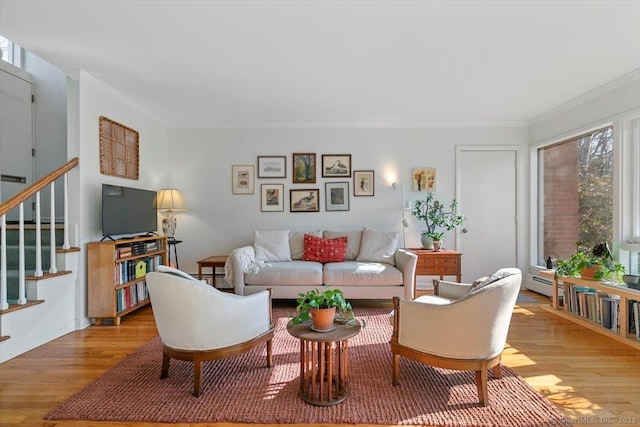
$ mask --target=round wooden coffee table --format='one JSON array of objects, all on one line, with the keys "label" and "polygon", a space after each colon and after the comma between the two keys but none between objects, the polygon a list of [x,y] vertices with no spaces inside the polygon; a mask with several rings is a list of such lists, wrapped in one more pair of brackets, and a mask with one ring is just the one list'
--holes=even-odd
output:
[{"label": "round wooden coffee table", "polygon": [[358,334],[361,329],[361,324],[355,320],[348,324],[336,324],[334,330],[327,332],[316,332],[310,329],[311,323],[303,323],[296,325],[289,323],[286,328],[290,334],[300,340],[300,384],[298,396],[308,403],[319,406],[328,406],[337,404],[343,401],[348,397],[350,390],[347,373],[348,363],[348,339]]}]

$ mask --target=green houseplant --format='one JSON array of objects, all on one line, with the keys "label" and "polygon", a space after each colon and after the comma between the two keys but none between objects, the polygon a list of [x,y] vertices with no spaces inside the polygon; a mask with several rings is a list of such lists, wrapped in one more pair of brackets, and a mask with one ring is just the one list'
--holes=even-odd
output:
[{"label": "green houseplant", "polygon": [[606,242],[596,245],[593,249],[583,248],[581,242],[577,242],[576,247],[576,252],[570,256],[567,260],[558,260],[555,273],[557,276],[572,277],[581,277],[587,279],[601,280],[606,279],[615,281],[619,281],[625,272],[625,267],[618,263],[614,262],[613,257]]},{"label": "green houseplant", "polygon": [[424,249],[434,249],[434,242],[440,242],[444,234],[444,231],[449,231],[458,226],[463,224],[465,217],[464,215],[456,212],[457,202],[454,198],[448,207],[436,200],[432,192],[428,192],[424,199],[415,201],[411,214],[418,219],[425,223],[426,229],[422,233],[423,238],[421,240]]},{"label": "green houseplant", "polygon": [[[292,317],[291,322],[295,324],[311,320],[313,323],[313,327],[317,330],[327,330],[332,329],[336,310],[353,317],[353,313],[351,303],[347,302],[342,291],[338,289],[332,289],[325,285],[326,289],[322,291],[317,289],[313,289],[305,293],[299,293],[297,300],[296,315]],[[322,314],[328,316],[327,323],[321,323]]]}]

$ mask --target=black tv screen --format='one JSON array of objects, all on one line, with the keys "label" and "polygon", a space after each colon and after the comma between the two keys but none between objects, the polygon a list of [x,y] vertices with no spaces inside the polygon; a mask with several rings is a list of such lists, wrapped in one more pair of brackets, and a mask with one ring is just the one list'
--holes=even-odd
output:
[{"label": "black tv screen", "polygon": [[104,184],[102,186],[102,232],[104,236],[120,235],[127,234],[140,234],[153,232],[157,231],[156,191],[147,190]]}]

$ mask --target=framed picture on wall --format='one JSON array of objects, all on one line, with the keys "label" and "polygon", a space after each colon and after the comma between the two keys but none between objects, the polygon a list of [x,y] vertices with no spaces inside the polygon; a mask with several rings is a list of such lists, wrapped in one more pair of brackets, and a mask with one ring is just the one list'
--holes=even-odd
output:
[{"label": "framed picture on wall", "polygon": [[413,168],[412,173],[413,191],[420,192],[431,192],[436,190],[436,168]]},{"label": "framed picture on wall", "polygon": [[319,189],[292,189],[290,192],[290,212],[319,212]]},{"label": "framed picture on wall", "polygon": [[286,156],[258,156],[258,178],[286,178]]},{"label": "framed picture on wall", "polygon": [[295,184],[301,184],[316,183],[316,153],[293,153],[292,158],[292,176],[293,174],[292,182]]},{"label": "framed picture on wall", "polygon": [[261,184],[261,212],[280,212],[284,211],[284,184]]},{"label": "framed picture on wall", "polygon": [[254,165],[232,165],[232,194],[254,194]]},{"label": "framed picture on wall", "polygon": [[351,154],[332,154],[330,155],[322,155],[322,177],[337,177],[344,178],[351,177]]},{"label": "framed picture on wall", "polygon": [[374,183],[374,170],[359,170],[353,172],[354,196],[374,196],[375,192]]},{"label": "framed picture on wall", "polygon": [[325,207],[326,211],[349,211],[349,182],[332,182],[330,183],[325,183],[325,190],[326,202]]}]

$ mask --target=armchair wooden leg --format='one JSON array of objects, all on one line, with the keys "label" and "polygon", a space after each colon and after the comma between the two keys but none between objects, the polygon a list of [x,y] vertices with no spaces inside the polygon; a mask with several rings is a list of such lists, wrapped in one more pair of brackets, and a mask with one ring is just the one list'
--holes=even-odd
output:
[{"label": "armchair wooden leg", "polygon": [[193,363],[194,363],[194,390],[193,394],[195,397],[199,397],[201,393],[202,383],[202,361],[199,356],[195,355]]},{"label": "armchair wooden leg", "polygon": [[481,369],[476,372],[476,382],[479,400],[480,405],[484,406],[488,406],[488,387],[487,383],[488,379],[488,374],[487,369]]},{"label": "armchair wooden leg", "polygon": [[168,374],[170,362],[170,356],[163,352],[163,359],[161,373],[160,378],[163,379],[168,377]]},{"label": "armchair wooden leg", "polygon": [[502,378],[501,368],[501,364],[499,362],[499,364],[493,367],[492,370],[493,374],[495,378]]},{"label": "armchair wooden leg", "polygon": [[266,344],[267,348],[267,367],[271,368],[273,363],[272,360],[272,339],[268,340]]},{"label": "armchair wooden leg", "polygon": [[393,377],[392,384],[395,386],[399,385],[399,367],[400,355],[395,353],[393,355]]}]

